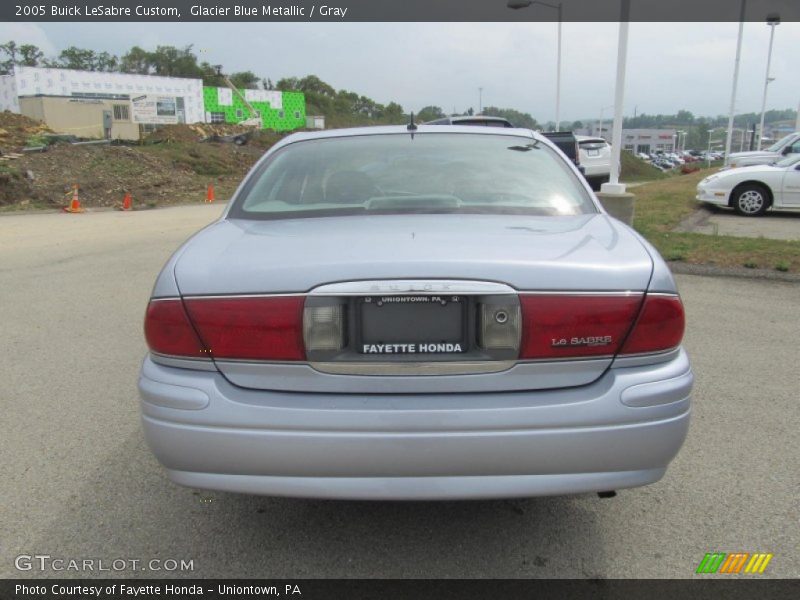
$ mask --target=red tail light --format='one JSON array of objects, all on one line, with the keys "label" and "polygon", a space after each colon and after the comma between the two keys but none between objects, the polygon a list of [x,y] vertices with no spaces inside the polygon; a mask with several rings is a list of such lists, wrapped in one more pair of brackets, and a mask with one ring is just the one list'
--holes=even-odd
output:
[{"label": "red tail light", "polygon": [[622,295],[520,295],[520,301],[522,309],[523,326],[520,359],[554,359],[613,355],[617,353],[636,316],[642,301],[642,294]]},{"label": "red tail light", "polygon": [[222,359],[284,360],[305,360],[303,340],[303,310],[304,298],[300,296],[276,296],[272,297],[207,298],[188,298],[184,300],[190,319],[213,358]]},{"label": "red tail light", "polygon": [[668,295],[648,295],[633,330],[626,341],[622,349],[622,354],[647,353],[665,351],[678,346],[682,339],[685,327],[685,316],[682,302],[678,296]]},{"label": "red tail light", "polygon": [[162,354],[196,358],[209,356],[190,323],[180,299],[155,299],[149,303],[146,313],[144,327],[146,341],[150,349],[154,352]]}]

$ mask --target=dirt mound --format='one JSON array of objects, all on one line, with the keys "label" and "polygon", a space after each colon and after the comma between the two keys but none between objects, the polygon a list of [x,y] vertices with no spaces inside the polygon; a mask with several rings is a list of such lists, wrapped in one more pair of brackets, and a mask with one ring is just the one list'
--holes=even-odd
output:
[{"label": "dirt mound", "polygon": [[250,128],[233,124],[213,124],[197,123],[195,124],[184,124],[168,125],[161,127],[147,136],[144,140],[145,143],[157,143],[192,142],[199,141],[208,137],[234,135],[247,132],[253,130]]},{"label": "dirt mound", "polygon": [[25,116],[7,111],[0,112],[0,151],[5,152],[17,150],[25,146],[31,138],[35,138],[44,134],[53,132],[43,123]]},{"label": "dirt mound", "polygon": [[[147,141],[152,142],[139,145],[72,145],[63,141],[46,140],[47,150],[40,153],[22,153],[0,158],[0,206],[8,210],[18,207],[54,208],[67,205],[73,184],[78,184],[81,204],[88,207],[119,206],[126,191],[132,193],[135,207],[151,206],[203,201],[209,184],[214,184],[217,199],[226,199],[266,149],[286,135],[267,130],[252,132],[246,145],[199,141],[213,136],[229,135],[249,131],[245,127],[223,124],[168,125],[153,133]],[[47,133],[47,129],[31,119],[10,113],[0,113],[0,127],[22,145],[33,136]]]},{"label": "dirt mound", "polygon": [[[201,199],[202,185],[198,185],[195,174],[188,169],[174,166],[166,169],[163,161],[130,147],[56,145],[46,153],[32,154],[19,159],[12,166],[21,172],[30,173],[34,179],[28,179],[27,200],[37,203],[57,206],[66,205],[72,184],[78,184],[81,202],[89,206],[112,206],[120,202],[126,191],[136,192],[140,200],[157,201],[166,193],[179,192],[181,196],[194,192]],[[12,201],[19,201],[19,197],[6,199]]]},{"label": "dirt mound", "polygon": [[230,144],[172,143],[144,146],[84,145],[55,144],[43,153],[28,154],[0,166],[0,205],[36,205],[42,207],[57,207],[67,205],[72,184],[78,184],[81,203],[90,207],[119,205],[126,191],[132,193],[135,206],[152,206],[204,200],[208,184],[214,183],[219,200],[232,191],[263,152],[260,148]]}]

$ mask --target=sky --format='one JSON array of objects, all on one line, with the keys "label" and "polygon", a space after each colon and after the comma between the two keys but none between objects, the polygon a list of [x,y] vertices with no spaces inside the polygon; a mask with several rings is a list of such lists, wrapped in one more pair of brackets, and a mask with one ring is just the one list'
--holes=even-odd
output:
[{"label": "sky", "polygon": [[[36,43],[49,57],[72,45],[123,55],[134,44],[150,49],[157,45],[194,46],[201,60],[224,65],[227,72],[250,70],[275,81],[283,77],[314,74],[338,89],[352,90],[382,103],[397,101],[408,111],[435,104],[448,112],[478,108],[480,86],[484,104],[530,112],[541,123],[555,118],[557,23],[327,23],[0,23],[0,42]],[[674,114],[681,108],[706,117],[728,113],[739,23],[630,23],[624,114]],[[602,110],[606,119],[612,112],[616,69],[618,23],[563,23],[561,120],[598,119]],[[767,108],[796,109],[800,100],[800,22],[779,24],[775,36]],[[760,112],[769,42],[769,26],[759,23],[745,23],[736,112]]]}]

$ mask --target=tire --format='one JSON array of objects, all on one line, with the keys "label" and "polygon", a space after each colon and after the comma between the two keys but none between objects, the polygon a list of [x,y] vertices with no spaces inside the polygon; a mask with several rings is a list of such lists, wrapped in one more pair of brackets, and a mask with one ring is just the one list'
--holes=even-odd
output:
[{"label": "tire", "polygon": [[736,188],[732,194],[731,203],[734,209],[739,215],[751,217],[764,215],[769,207],[770,203],[770,198],[768,190],[764,186],[757,184],[745,184]]}]

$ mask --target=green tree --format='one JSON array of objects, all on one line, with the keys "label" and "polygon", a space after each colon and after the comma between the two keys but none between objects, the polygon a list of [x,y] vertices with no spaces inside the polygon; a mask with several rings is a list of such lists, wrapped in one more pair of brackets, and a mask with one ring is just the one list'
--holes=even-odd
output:
[{"label": "green tree", "polygon": [[44,58],[44,54],[37,46],[30,44],[24,44],[19,47],[19,56],[18,65],[23,66],[36,67]]},{"label": "green tree", "polygon": [[260,78],[250,71],[245,71],[243,72],[238,72],[232,73],[229,77],[230,81],[239,89],[259,89]]},{"label": "green tree", "polygon": [[441,118],[446,116],[441,107],[437,106],[429,105],[421,109],[417,115],[415,115],[415,122],[421,123]]},{"label": "green tree", "polygon": [[514,126],[523,128],[534,129],[539,128],[539,124],[530,114],[521,112],[513,109],[490,106],[484,108],[482,115],[504,118],[511,122]]},{"label": "green tree", "polygon": [[143,75],[150,74],[152,66],[151,53],[138,46],[133,46],[127,53],[120,58],[119,65],[119,71],[126,73],[141,74]]},{"label": "green tree", "polygon": [[118,67],[118,61],[117,57],[107,52],[96,52],[92,50],[71,46],[61,52],[55,60],[51,61],[44,61],[46,66],[78,70],[93,71],[116,71]]},{"label": "green tree", "polygon": [[151,54],[150,60],[152,73],[163,76],[182,77],[194,77],[198,78],[202,77],[203,72],[192,49],[193,45],[188,45],[182,48],[177,48],[173,46],[157,46],[155,50]]},{"label": "green tree", "polygon": [[684,110],[679,110],[676,116],[675,120],[676,124],[681,125],[690,125],[694,123],[695,119],[694,115],[690,111]]}]

